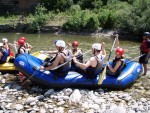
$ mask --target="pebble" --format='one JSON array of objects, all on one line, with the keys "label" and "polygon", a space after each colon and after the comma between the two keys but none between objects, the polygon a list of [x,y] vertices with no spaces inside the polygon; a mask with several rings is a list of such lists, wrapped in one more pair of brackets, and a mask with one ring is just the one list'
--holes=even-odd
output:
[{"label": "pebble", "polygon": [[26,101],[25,100],[25,104],[29,104],[37,100],[35,99],[37,98],[32,97],[28,97]]},{"label": "pebble", "polygon": [[22,110],[23,109],[23,105],[19,104],[16,104],[15,106],[16,110]]}]

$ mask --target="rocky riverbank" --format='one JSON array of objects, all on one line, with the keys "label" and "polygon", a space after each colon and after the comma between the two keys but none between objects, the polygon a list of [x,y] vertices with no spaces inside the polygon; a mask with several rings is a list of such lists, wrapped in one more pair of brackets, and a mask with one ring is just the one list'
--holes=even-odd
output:
[{"label": "rocky riverbank", "polygon": [[89,113],[150,113],[150,76],[144,76],[140,77],[132,87],[127,89],[123,91],[110,90],[106,89],[97,89],[93,90],[83,89],[74,89],[68,88],[60,90],[48,89],[43,89],[37,86],[32,86],[29,81],[23,88],[17,81],[18,81],[18,77],[10,74],[6,74],[4,75],[0,75],[0,113],[9,113],[7,112],[16,113],[29,113],[27,112],[34,113],[82,113],[80,112]]},{"label": "rocky riverbank", "polygon": [[[100,36],[108,37],[113,36],[115,32],[114,30],[108,29],[102,30],[104,29],[99,29],[93,32],[86,31],[82,32],[77,32],[67,31],[63,31],[61,28],[61,26],[57,26],[53,25],[55,26],[44,26],[39,29],[40,30],[36,32],[39,33],[53,33],[57,35],[60,34],[64,34],[79,35],[91,36],[98,37],[102,37]],[[19,24],[15,26],[16,27],[9,25],[0,25],[0,32],[8,32],[6,33],[11,32],[17,32],[15,33],[19,32],[30,33],[31,31],[30,29],[28,32],[28,24]]]}]

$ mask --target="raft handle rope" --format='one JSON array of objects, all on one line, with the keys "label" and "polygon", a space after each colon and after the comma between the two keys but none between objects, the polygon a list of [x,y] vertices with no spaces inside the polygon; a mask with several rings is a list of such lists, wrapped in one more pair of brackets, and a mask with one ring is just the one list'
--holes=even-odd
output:
[{"label": "raft handle rope", "polygon": [[35,66],[33,66],[33,69],[37,70],[28,78],[23,82],[21,86],[22,86],[35,75],[38,71],[37,67]]},{"label": "raft handle rope", "polygon": [[145,55],[146,54],[143,54],[139,56],[134,58],[135,59],[132,59],[124,64],[127,64],[141,57]]}]

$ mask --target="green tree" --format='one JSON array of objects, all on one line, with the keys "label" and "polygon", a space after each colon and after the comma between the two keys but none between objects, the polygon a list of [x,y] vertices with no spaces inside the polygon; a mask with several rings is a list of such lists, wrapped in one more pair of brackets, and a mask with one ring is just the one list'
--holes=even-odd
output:
[{"label": "green tree", "polygon": [[29,30],[27,31],[32,32],[38,32],[36,31],[40,30],[40,28],[46,24],[48,19],[47,14],[46,16],[47,9],[42,5],[40,4],[39,3],[35,9],[35,13],[34,20],[30,23],[29,24]]}]

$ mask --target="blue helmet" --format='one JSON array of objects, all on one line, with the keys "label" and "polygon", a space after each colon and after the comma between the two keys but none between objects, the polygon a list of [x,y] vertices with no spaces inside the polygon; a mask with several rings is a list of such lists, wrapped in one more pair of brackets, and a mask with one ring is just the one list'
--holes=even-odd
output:
[{"label": "blue helmet", "polygon": [[148,32],[144,32],[143,35],[144,36],[150,37],[150,33]]},{"label": "blue helmet", "polygon": [[55,46],[58,40],[55,40],[54,42]]}]

